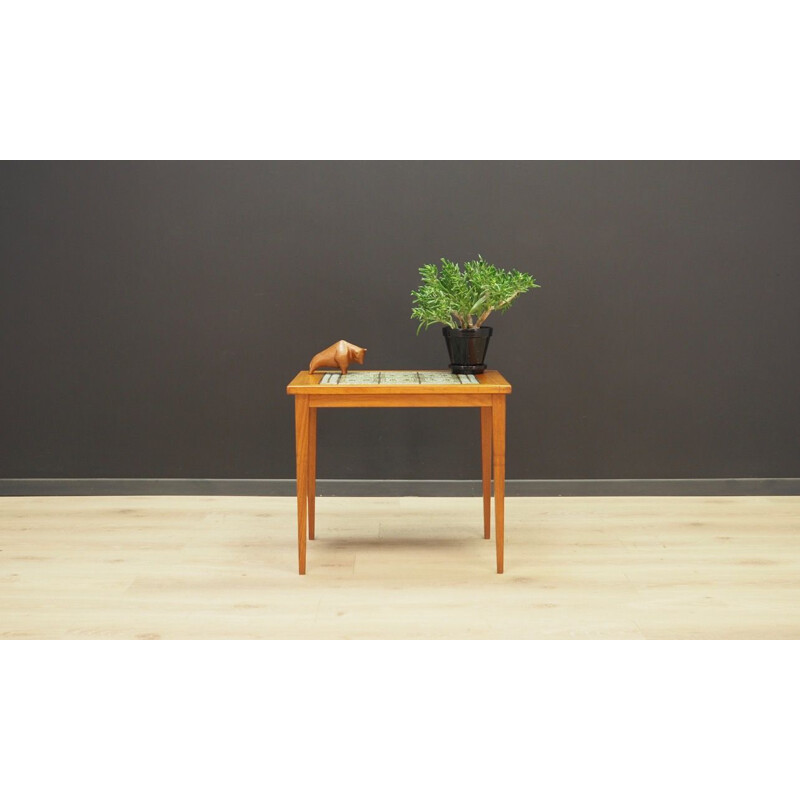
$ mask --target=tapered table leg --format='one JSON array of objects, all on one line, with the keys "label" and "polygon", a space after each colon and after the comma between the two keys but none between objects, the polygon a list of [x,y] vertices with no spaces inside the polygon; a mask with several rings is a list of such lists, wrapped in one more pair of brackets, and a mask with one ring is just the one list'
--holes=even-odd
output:
[{"label": "tapered table leg", "polygon": [[482,406],[480,410],[481,416],[481,447],[482,469],[483,507],[484,531],[484,539],[490,539],[491,533],[491,480],[492,458],[492,406]]},{"label": "tapered table leg", "polygon": [[296,459],[297,505],[298,529],[298,548],[299,574],[304,575],[306,571],[306,525],[309,465],[308,461],[309,439],[309,399],[307,395],[296,395],[295,400]]},{"label": "tapered table leg", "polygon": [[317,407],[309,407],[308,460],[308,486],[307,490],[308,498],[308,538],[312,541],[315,537],[315,500],[316,466],[317,416]]},{"label": "tapered table leg", "polygon": [[505,470],[506,416],[506,395],[493,395],[492,418],[492,441],[494,476],[495,528],[497,563],[497,573],[501,575],[504,571],[504,524]]}]

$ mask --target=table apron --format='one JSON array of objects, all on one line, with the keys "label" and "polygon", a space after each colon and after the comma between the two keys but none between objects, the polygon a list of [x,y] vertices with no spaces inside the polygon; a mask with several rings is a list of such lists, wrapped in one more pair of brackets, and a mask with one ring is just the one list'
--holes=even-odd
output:
[{"label": "table apron", "polygon": [[353,394],[349,393],[336,396],[307,394],[310,408],[331,407],[487,407],[492,407],[492,399],[496,393],[466,394],[386,394],[382,395],[370,394]]}]

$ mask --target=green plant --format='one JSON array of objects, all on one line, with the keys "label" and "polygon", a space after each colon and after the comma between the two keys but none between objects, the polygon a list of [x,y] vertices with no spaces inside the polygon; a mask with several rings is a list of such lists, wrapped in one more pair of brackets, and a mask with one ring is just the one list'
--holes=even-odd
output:
[{"label": "green plant", "polygon": [[421,320],[416,332],[438,322],[451,328],[472,329],[480,328],[492,311],[506,312],[517,297],[533,288],[540,288],[531,275],[513,269],[507,270],[496,267],[479,256],[477,260],[465,262],[462,270],[457,263],[441,258],[441,268],[428,263],[419,269],[422,280],[420,287],[410,293],[414,299],[411,318]]}]

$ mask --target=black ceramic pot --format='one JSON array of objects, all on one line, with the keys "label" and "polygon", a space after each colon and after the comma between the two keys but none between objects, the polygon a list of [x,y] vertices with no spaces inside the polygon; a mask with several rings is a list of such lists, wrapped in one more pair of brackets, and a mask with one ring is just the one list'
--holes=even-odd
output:
[{"label": "black ceramic pot", "polygon": [[447,345],[450,358],[450,367],[452,372],[456,374],[479,374],[485,371],[486,365],[484,361],[489,339],[492,334],[492,328],[488,326],[483,326],[478,329],[457,329],[446,327],[442,329]]}]

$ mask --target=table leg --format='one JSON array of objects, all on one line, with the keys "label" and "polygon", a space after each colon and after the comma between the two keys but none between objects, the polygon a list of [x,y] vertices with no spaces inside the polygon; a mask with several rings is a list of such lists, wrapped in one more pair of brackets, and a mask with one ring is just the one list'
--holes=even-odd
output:
[{"label": "table leg", "polygon": [[317,407],[309,407],[308,450],[308,486],[307,490],[308,498],[308,538],[312,541],[315,537],[315,500],[316,466],[317,414]]},{"label": "table leg", "polygon": [[296,395],[295,402],[296,458],[297,506],[298,532],[298,548],[299,574],[304,575],[306,571],[306,523],[309,467],[308,462],[309,436],[309,399],[307,395]]},{"label": "table leg", "polygon": [[505,452],[506,430],[506,398],[504,394],[492,395],[492,429],[493,433],[492,440],[494,476],[495,526],[497,565],[497,573],[501,575],[504,571],[504,511],[505,483]]},{"label": "table leg", "polygon": [[482,468],[483,508],[484,530],[484,539],[490,539],[491,533],[491,487],[492,455],[492,406],[482,406],[480,410],[481,416],[481,446]]}]

